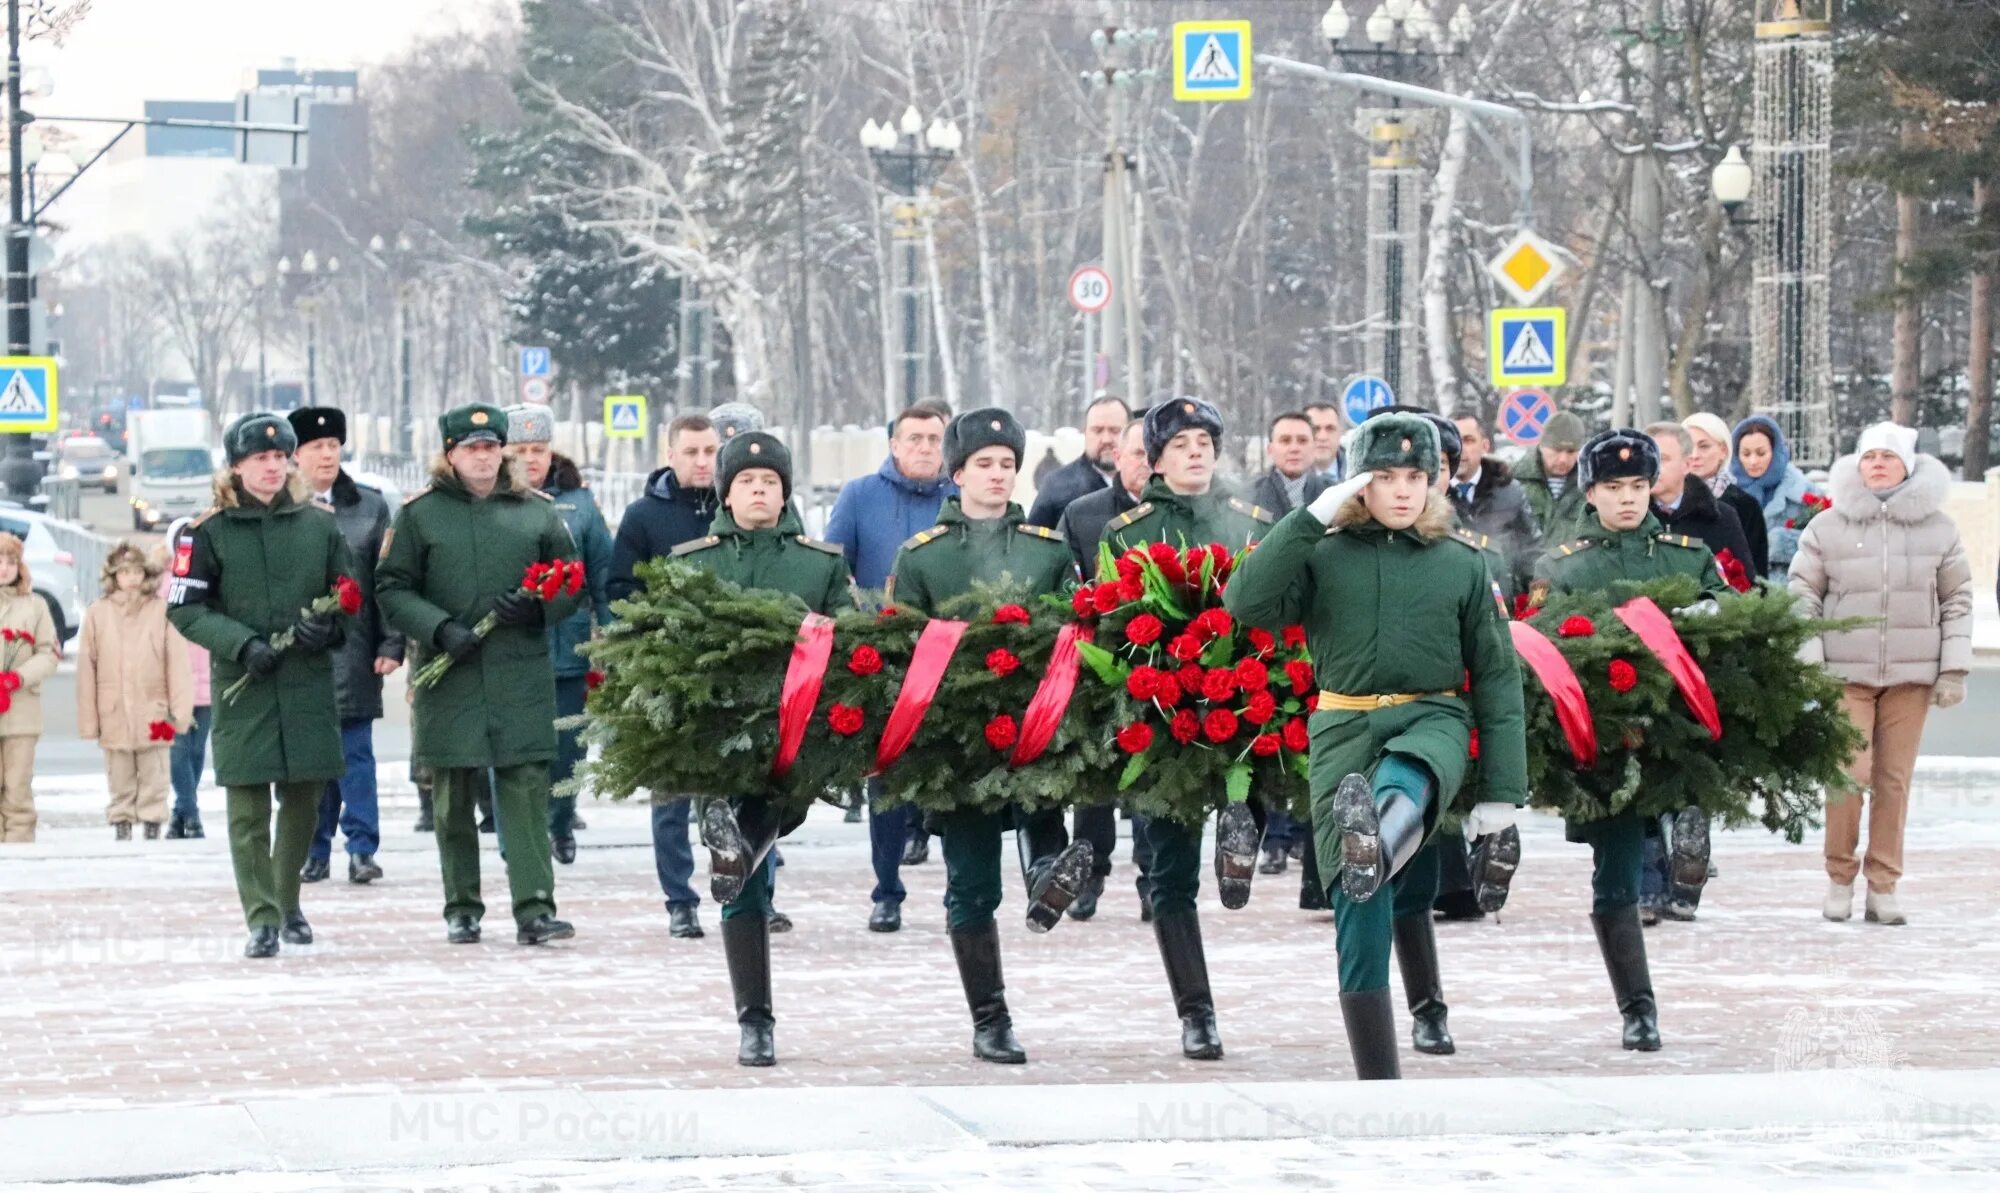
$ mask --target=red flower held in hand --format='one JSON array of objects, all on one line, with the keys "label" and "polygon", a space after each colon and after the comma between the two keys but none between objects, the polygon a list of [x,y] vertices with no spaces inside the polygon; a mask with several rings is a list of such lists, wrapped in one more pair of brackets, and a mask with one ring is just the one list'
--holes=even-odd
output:
[{"label": "red flower held in hand", "polygon": [[1218,743],[1226,741],[1237,733],[1240,727],[1239,719],[1235,713],[1226,709],[1216,709],[1210,711],[1202,721],[1202,731],[1210,741]]},{"label": "red flower held in hand", "polygon": [[1250,694],[1243,715],[1245,720],[1256,726],[1266,725],[1275,717],[1277,710],[1276,698],[1267,690],[1257,690]]},{"label": "red flower held in hand", "polygon": [[1558,627],[1558,635],[1565,638],[1590,636],[1594,635],[1595,629],[1594,623],[1588,618],[1580,615],[1571,615],[1563,620]]},{"label": "red flower held in hand", "polygon": [[1122,578],[1117,585],[1117,592],[1122,602],[1129,603],[1139,601],[1144,595],[1144,589],[1143,580],[1137,576]]},{"label": "red flower held in hand", "polygon": [[16,639],[16,631],[10,628],[0,627],[0,641],[6,641],[10,642]]},{"label": "red flower held in hand", "polygon": [[1306,633],[1301,625],[1287,626],[1282,633],[1283,645],[1288,649],[1300,649],[1306,646]]},{"label": "red flower held in hand", "polygon": [[1305,753],[1310,747],[1310,736],[1306,720],[1301,717],[1294,717],[1287,721],[1282,731],[1282,737],[1285,748],[1296,753]]},{"label": "red flower held in hand", "polygon": [[1312,689],[1314,682],[1313,670],[1311,664],[1303,660],[1293,660],[1285,663],[1285,674],[1291,686],[1293,695],[1304,695]]},{"label": "red flower held in hand", "polygon": [[1208,672],[1202,686],[1202,696],[1211,703],[1222,703],[1230,700],[1236,692],[1236,680],[1233,672],[1222,667]]},{"label": "red flower held in hand", "polygon": [[1200,546],[1186,548],[1183,558],[1186,574],[1190,583],[1194,582],[1200,575],[1201,570],[1208,560],[1207,548]]},{"label": "red flower held in hand", "polygon": [[1635,668],[1624,659],[1613,659],[1608,666],[1608,682],[1615,691],[1621,693],[1629,692],[1638,683],[1638,676]]},{"label": "red flower held in hand", "polygon": [[1155,542],[1148,545],[1146,549],[1148,556],[1155,565],[1163,568],[1170,564],[1178,564],[1179,556],[1172,546],[1163,542]]},{"label": "red flower held in hand", "polygon": [[827,716],[829,726],[833,732],[841,736],[851,736],[860,731],[865,720],[864,711],[859,707],[836,703],[830,707]]},{"label": "red flower held in hand", "polygon": [[0,673],[0,693],[10,694],[20,689],[22,685],[22,681],[18,672],[10,670]]},{"label": "red flower held in hand", "polygon": [[1125,685],[1129,695],[1135,700],[1146,701],[1153,699],[1163,685],[1178,695],[1178,688],[1172,679],[1153,667],[1142,665],[1133,669],[1127,676]]},{"label": "red flower held in hand", "polygon": [[985,659],[985,667],[998,676],[1004,678],[1020,667],[1020,659],[1005,648],[998,648],[988,653]]},{"label": "red flower held in hand", "polygon": [[1173,657],[1184,662],[1192,663],[1201,656],[1204,644],[1190,633],[1182,633],[1169,642],[1167,650]]},{"label": "red flower held in hand", "polygon": [[1018,727],[1012,715],[1002,714],[991,719],[984,728],[984,736],[991,747],[996,750],[1007,750],[1014,744],[1018,735]]},{"label": "red flower held in hand", "polygon": [[1468,758],[1476,761],[1479,757],[1480,742],[1478,728],[1471,729],[1469,735]]},{"label": "red flower held in hand", "polygon": [[594,691],[602,687],[606,680],[606,673],[600,670],[592,670],[585,673],[586,692]]},{"label": "red flower held in hand", "polygon": [[1100,613],[1110,613],[1117,609],[1124,601],[1117,585],[1112,582],[1098,585],[1093,591],[1092,598],[1094,609]]},{"label": "red flower held in hand", "polygon": [[1262,689],[1269,685],[1269,669],[1255,658],[1246,658],[1239,661],[1234,668],[1235,679],[1238,686],[1245,690]]},{"label": "red flower held in hand", "polygon": [[1261,733],[1253,739],[1250,749],[1253,755],[1261,757],[1268,757],[1277,754],[1281,748],[1281,740],[1278,734],[1272,733]]},{"label": "red flower held in hand", "polygon": [[1750,592],[1753,584],[1743,563],[1727,547],[1716,553],[1718,569],[1722,577],[1736,592]]},{"label": "red flower held in hand", "polygon": [[1248,631],[1248,640],[1256,658],[1268,660],[1275,654],[1277,643],[1275,637],[1267,631],[1260,628],[1253,628]]},{"label": "red flower held in hand", "polygon": [[1136,579],[1142,577],[1144,565],[1142,558],[1133,553],[1129,552],[1117,558],[1114,563],[1115,573],[1120,580]]},{"label": "red flower held in hand", "polygon": [[1123,752],[1136,755],[1149,749],[1153,741],[1153,729],[1144,723],[1134,722],[1121,727],[1116,736],[1116,742]]},{"label": "red flower held in hand", "polygon": [[1215,561],[1215,574],[1219,577],[1233,568],[1235,561],[1226,547],[1220,543],[1210,543],[1207,549],[1208,553]]},{"label": "red flower held in hand", "polygon": [[363,600],[362,592],[358,584],[351,578],[343,575],[336,578],[335,588],[339,603],[340,610],[344,615],[355,616],[361,611]]},{"label": "red flower held in hand", "polygon": [[1157,641],[1165,629],[1159,618],[1151,614],[1141,614],[1127,623],[1124,629],[1125,638],[1134,645],[1147,646]]},{"label": "red flower held in hand", "polygon": [[175,732],[171,724],[165,721],[155,721],[148,724],[149,740],[156,742],[171,742],[175,736]]},{"label": "red flower held in hand", "polygon": [[882,670],[883,662],[879,653],[874,647],[864,644],[854,648],[846,664],[847,668],[852,674],[862,677],[875,675]]},{"label": "red flower held in hand", "polygon": [[580,560],[571,560],[567,565],[568,570],[567,579],[564,586],[565,595],[575,596],[581,591],[586,579],[586,569],[584,563]]},{"label": "red flower held in hand", "polygon": [[1169,732],[1176,741],[1184,745],[1193,742],[1200,732],[1200,721],[1192,710],[1182,709],[1175,714],[1170,723]]},{"label": "red flower held in hand", "polygon": [[996,608],[992,616],[992,623],[997,624],[1026,624],[1030,622],[1030,614],[1026,608],[1017,604],[1005,604]]}]

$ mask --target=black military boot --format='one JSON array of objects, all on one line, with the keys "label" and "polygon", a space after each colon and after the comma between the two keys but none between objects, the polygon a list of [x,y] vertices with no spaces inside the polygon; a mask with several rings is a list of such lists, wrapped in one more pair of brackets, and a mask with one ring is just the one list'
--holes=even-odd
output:
[{"label": "black military boot", "polygon": [[1006,1005],[1000,954],[1000,940],[996,922],[989,921],[978,926],[951,929],[950,936],[959,973],[973,1022],[973,1051],[976,1058],[999,1064],[1023,1064],[1027,1058],[1013,1034],[1010,1014]]},{"label": "black military boot", "polygon": [[186,821],[184,829],[185,837],[189,839],[205,839],[205,831],[199,816],[195,816]]},{"label": "black military boot", "polygon": [[564,865],[574,864],[576,856],[576,840],[573,834],[564,834],[551,837],[551,853],[555,861]]},{"label": "black military boot", "polygon": [[1247,803],[1236,802],[1227,805],[1217,817],[1214,865],[1219,897],[1224,907],[1231,910],[1243,908],[1249,900],[1252,881],[1256,872],[1264,829]]},{"label": "black military boot", "polygon": [[310,924],[299,910],[293,910],[285,913],[281,937],[285,943],[296,945],[309,945],[313,943],[314,937]]},{"label": "black military boot", "polygon": [[1434,931],[1427,909],[1414,915],[1392,920],[1393,943],[1413,1021],[1412,1032],[1413,1047],[1419,1052],[1434,1055],[1452,1055],[1456,1047],[1447,1025],[1447,1007],[1444,1001]]},{"label": "black military boot", "polygon": [[1077,921],[1088,921],[1095,916],[1104,886],[1104,877],[1092,873],[1085,881],[1068,910],[1068,917]]},{"label": "black military boot", "polygon": [[930,835],[919,826],[912,830],[905,843],[905,847],[900,864],[907,866],[921,865],[928,861]]},{"label": "black military boot", "polygon": [[1023,818],[1016,831],[1017,850],[1028,893],[1026,921],[1029,930],[1044,934],[1057,925],[1090,879],[1095,853],[1089,840],[1070,841],[1059,811],[1037,813]]},{"label": "black military boot", "polygon": [[1487,913],[1497,913],[1504,908],[1521,855],[1521,846],[1518,828],[1510,825],[1497,833],[1483,835],[1473,842],[1469,862],[1474,888],[1474,897],[1477,909]]},{"label": "black military boot", "polygon": [[1341,1014],[1358,1080],[1392,1080],[1401,1078],[1391,992],[1386,988],[1360,992],[1341,992],[1340,997]]},{"label": "black military boot", "polygon": [[1667,838],[1670,863],[1670,888],[1664,912],[1670,919],[1690,921],[1695,918],[1705,884],[1711,873],[1709,818],[1704,810],[1690,806],[1682,809],[1668,820],[1669,834]]},{"label": "black military boot", "polygon": [[1190,912],[1153,919],[1153,926],[1159,949],[1165,966],[1174,1003],[1182,1024],[1182,1050],[1187,1058],[1201,1060],[1221,1059],[1223,1054],[1206,967],[1198,915]]},{"label": "black military boot", "polygon": [[1289,857],[1287,849],[1283,847],[1267,845],[1264,850],[1264,859],[1257,869],[1257,873],[1266,876],[1283,874],[1288,867]]},{"label": "black military boot", "polygon": [[1628,905],[1607,913],[1593,913],[1591,919],[1612,986],[1615,1000],[1624,1020],[1622,1042],[1625,1050],[1656,1051],[1663,1046],[1658,1028],[1656,1000],[1651,985],[1642,929],[1636,905]]},{"label": "black military boot", "polygon": [[447,941],[452,944],[478,944],[481,938],[481,926],[478,920],[469,915],[455,914],[447,918]]},{"label": "black military boot", "polygon": [[419,812],[418,817],[413,827],[414,831],[420,833],[431,833],[435,831],[433,797],[430,788],[426,786],[418,791]]},{"label": "black military boot", "polygon": [[573,924],[544,913],[517,927],[517,945],[534,946],[554,941],[574,938]]},{"label": "black military boot", "polygon": [[[1340,879],[1344,893],[1354,902],[1364,902],[1373,897],[1418,852],[1424,833],[1424,792],[1385,786],[1379,804],[1374,782],[1366,774],[1352,773],[1343,778],[1334,795],[1333,812],[1341,832],[1342,870]],[[1400,756],[1391,756],[1379,765],[1385,767]]]},{"label": "black military boot", "polygon": [[721,927],[727,965],[740,1027],[739,1064],[752,1067],[767,1067],[775,1064],[774,1033],[770,972],[769,930],[767,921],[761,916],[747,915],[722,918]]},{"label": "black military boot", "polygon": [[1309,842],[1301,859],[1301,883],[1298,905],[1301,910],[1314,911],[1328,911],[1330,907],[1327,888],[1320,875],[1316,846]]},{"label": "black military boot", "polygon": [[727,904],[740,897],[745,883],[758,872],[778,835],[778,827],[762,804],[738,806],[734,800],[710,799],[701,809],[700,832],[702,844],[711,851],[711,894],[718,903]]},{"label": "black military boot", "polygon": [[176,840],[184,839],[186,835],[184,819],[176,813],[170,817],[165,833],[165,839]]},{"label": "black military boot", "polygon": [[309,857],[299,872],[300,882],[310,884],[326,880],[330,874],[330,859]]},{"label": "black military boot", "polygon": [[366,855],[349,855],[348,880],[351,884],[364,885],[383,877],[383,871],[371,853]]},{"label": "black military boot", "polygon": [[267,926],[256,926],[251,928],[244,952],[244,957],[252,959],[265,959],[277,956],[280,949],[279,930],[273,927]]}]

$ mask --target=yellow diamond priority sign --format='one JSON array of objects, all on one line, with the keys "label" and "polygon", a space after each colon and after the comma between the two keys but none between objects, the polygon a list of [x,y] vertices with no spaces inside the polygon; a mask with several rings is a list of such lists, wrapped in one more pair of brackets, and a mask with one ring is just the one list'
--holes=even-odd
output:
[{"label": "yellow diamond priority sign", "polygon": [[1564,272],[1558,252],[1550,243],[1528,230],[1523,230],[1487,264],[1488,273],[1521,305],[1532,305]]}]

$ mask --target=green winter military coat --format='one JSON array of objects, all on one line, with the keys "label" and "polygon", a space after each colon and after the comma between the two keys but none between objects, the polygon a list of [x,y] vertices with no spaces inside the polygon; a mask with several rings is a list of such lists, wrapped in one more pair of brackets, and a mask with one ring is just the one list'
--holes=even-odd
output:
[{"label": "green winter military coat", "polygon": [[[377,599],[388,621],[406,635],[418,665],[437,654],[435,639],[441,624],[452,619],[470,630],[494,608],[495,599],[519,587],[531,563],[572,560],[578,553],[552,502],[543,494],[515,487],[511,469],[502,468],[494,491],[485,500],[473,498],[442,458],[433,465],[430,485],[404,503],[393,523],[376,571]],[[546,606],[543,626],[496,626],[474,654],[452,665],[436,685],[415,691],[413,711],[413,762],[436,769],[504,767],[552,760],[556,750],[554,684],[546,627],[560,624],[580,607],[580,597],[561,594]]]},{"label": "green winter military coat", "polygon": [[987,584],[1029,597],[1059,592],[1076,578],[1076,566],[1062,538],[1051,530],[1028,524],[1020,506],[1010,503],[1004,517],[976,522],[965,517],[958,497],[947,498],[936,525],[903,542],[888,579],[887,598],[936,617],[946,602],[971,591],[976,584]]},{"label": "green winter military coat", "polygon": [[813,611],[830,616],[856,607],[851,574],[841,548],[804,536],[802,524],[788,502],[776,527],[754,530],[741,529],[726,509],[716,513],[707,536],[678,545],[670,554],[675,560],[708,570],[719,578],[746,588],[772,590],[797,596]]},{"label": "green winter military coat", "polygon": [[1437,779],[1439,792],[1426,817],[1431,830],[1466,778],[1471,730],[1480,731],[1481,799],[1520,805],[1527,799],[1522,679],[1486,559],[1478,548],[1452,532],[1450,505],[1435,495],[1417,524],[1392,532],[1371,519],[1358,499],[1347,503],[1329,530],[1303,508],[1285,516],[1238,566],[1226,592],[1225,605],[1240,621],[1275,633],[1295,623],[1304,627],[1319,689],[1357,697],[1425,693],[1421,700],[1364,711],[1324,710],[1311,716],[1310,786],[1317,853],[1324,875],[1339,871],[1338,829],[1330,808],[1334,791],[1345,774],[1368,771],[1385,751],[1419,758]]},{"label": "green winter military coat", "polygon": [[1185,496],[1176,493],[1156,475],[1141,493],[1141,504],[1114,518],[1106,525],[1103,538],[1116,552],[1160,541],[1180,549],[1219,542],[1235,553],[1258,537],[1277,520],[1271,512],[1232,496],[1217,487],[1199,496]]},{"label": "green winter military coat", "polygon": [[227,472],[216,479],[214,507],[188,526],[175,546],[168,618],[185,638],[210,652],[215,699],[212,728],[216,778],[223,787],[332,780],[344,774],[344,761],[334,683],[335,652],[284,651],[276,674],[250,683],[232,703],[222,693],[247,673],[237,658],[252,638],[267,640],[299,623],[310,603],[331,593],[339,576],[354,577],[354,562],[333,514],[312,504],[297,477],[266,506],[249,497]]},{"label": "green winter military coat", "polygon": [[1574,540],[1550,547],[1538,566],[1533,592],[1535,606],[1549,593],[1567,593],[1603,590],[1619,582],[1641,582],[1677,575],[1696,576],[1705,594],[1713,597],[1730,590],[1719,574],[1712,551],[1698,539],[1663,532],[1658,519],[1650,513],[1637,529],[1625,532],[1608,530],[1593,514],[1590,527]]},{"label": "green winter military coat", "polygon": [[1543,549],[1567,540],[1579,533],[1594,519],[1587,508],[1579,469],[1573,469],[1561,494],[1551,492],[1538,449],[1531,448],[1521,460],[1511,467],[1511,474],[1520,484],[1537,529],[1537,542]]}]

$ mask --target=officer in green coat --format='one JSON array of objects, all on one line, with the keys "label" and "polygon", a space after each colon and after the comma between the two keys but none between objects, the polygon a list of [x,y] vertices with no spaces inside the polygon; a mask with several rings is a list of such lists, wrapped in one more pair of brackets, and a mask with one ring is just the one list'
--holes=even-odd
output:
[{"label": "officer in green coat", "polygon": [[[344,637],[339,613],[300,615],[355,570],[333,514],[314,506],[290,466],[297,435],[282,415],[258,412],[238,418],[223,435],[228,471],[216,478],[215,506],[187,527],[175,544],[169,619],[186,638],[210,652],[216,693],[213,738],[216,778],[226,789],[231,858],[250,935],[244,955],[261,959],[277,955],[280,941],[310,945],[313,933],[299,906],[300,872],[309,851],[321,789],[345,771],[330,655]],[[232,700],[223,693],[247,674],[250,684]],[[290,629],[291,646],[278,651],[270,640]],[[275,840],[272,833],[273,787],[278,804]]]},{"label": "officer in green coat", "polygon": [[[1538,607],[1549,594],[1605,590],[1620,582],[1640,582],[1676,575],[1696,576],[1709,597],[1728,591],[1709,548],[1698,540],[1663,532],[1651,508],[1651,487],[1660,474],[1657,445],[1639,430],[1617,429],[1600,434],[1584,446],[1579,469],[1593,523],[1579,538],[1552,548],[1543,558],[1531,588],[1530,602]],[[1638,906],[1646,824],[1637,812],[1630,810],[1565,829],[1568,840],[1591,845],[1594,865],[1592,923],[1624,1023],[1622,1041],[1626,1050],[1652,1051],[1661,1048],[1656,1000],[1651,984]]]},{"label": "officer in green coat", "polygon": [[[1583,488],[1576,469],[1579,452],[1586,437],[1586,427],[1579,415],[1563,410],[1550,418],[1532,450],[1512,468],[1512,476],[1520,483],[1536,528],[1535,554],[1572,537],[1588,524]],[[1523,570],[1532,575],[1532,566]]]},{"label": "officer in green coat", "polygon": [[[532,945],[573,937],[573,926],[557,918],[548,824],[549,768],[556,752],[555,689],[545,630],[576,611],[580,597],[563,592],[548,602],[522,588],[523,576],[532,564],[571,561],[578,553],[550,498],[518,481],[504,458],[507,415],[497,407],[475,403],[448,411],[438,419],[445,453],[433,463],[429,486],[406,501],[394,520],[376,575],[379,606],[412,645],[424,644],[455,661],[436,684],[414,692],[414,762],[433,771],[435,832],[440,855],[448,941],[464,945],[479,941],[484,911],[474,801],[483,771],[494,771],[494,796],[519,944]],[[490,615],[497,624],[482,638],[475,628]]]},{"label": "officer in green coat", "polygon": [[[776,591],[797,597],[809,610],[830,616],[856,607],[851,575],[841,548],[806,537],[792,507],[792,467],[788,450],[777,437],[762,431],[743,431],[728,439],[718,455],[716,482],[722,505],[706,536],[675,546],[670,557],[743,587]],[[776,1064],[769,949],[772,883],[763,871],[775,842],[803,823],[803,815],[786,823],[763,793],[747,793],[731,799],[709,798],[700,809],[701,838],[711,854],[711,892],[721,906],[722,938],[740,1027],[739,1063],[754,1068]]]},{"label": "officer in green coat", "polygon": [[[1218,542],[1238,553],[1275,520],[1267,511],[1231,496],[1215,484],[1215,468],[1224,426],[1217,408],[1205,401],[1184,396],[1155,405],[1144,418],[1144,440],[1154,474],[1142,494],[1140,504],[1106,524],[1102,539],[1116,552],[1161,541],[1177,548]],[[1133,818],[1134,854],[1141,867],[1141,899],[1151,919],[1182,1027],[1183,1054],[1191,1059],[1219,1059],[1222,1054],[1196,906],[1200,876],[1201,829],[1160,818]],[[1226,907],[1241,907],[1247,901],[1263,835],[1263,808],[1253,802],[1231,804],[1217,817],[1217,866],[1219,893]]]},{"label": "officer in green coat", "polygon": [[1347,457],[1357,474],[1281,521],[1239,567],[1228,589],[1226,605],[1244,623],[1273,630],[1303,624],[1321,689],[1311,721],[1310,787],[1320,873],[1340,878],[1333,894],[1343,1016],[1357,1073],[1363,1080],[1400,1076],[1388,971],[1396,898],[1377,898],[1381,886],[1409,882],[1408,868],[1466,777],[1471,733],[1479,731],[1482,800],[1466,818],[1469,836],[1505,828],[1526,796],[1526,748],[1520,675],[1486,561],[1478,550],[1452,533],[1451,507],[1435,486],[1441,467],[1437,429],[1424,417],[1397,414],[1365,421],[1348,436]]},{"label": "officer in green coat", "polygon": [[[944,502],[937,525],[904,541],[887,580],[887,599],[934,616],[946,613],[948,604],[983,583],[1023,601],[1061,591],[1078,577],[1075,564],[1060,535],[1029,523],[1013,496],[1027,435],[1011,413],[983,408],[959,416],[947,429],[944,444],[947,471],[959,493]],[[1027,926],[1044,933],[1057,924],[1091,873],[1093,852],[1089,841],[1069,842],[1061,807],[1032,812],[955,811],[933,818],[943,841],[949,935],[974,1026],[973,1051],[980,1060],[1017,1064],[1027,1059],[1014,1036],[1005,997],[995,913],[1002,900],[1002,833],[1013,827],[1028,894]]]}]

